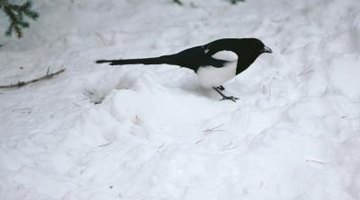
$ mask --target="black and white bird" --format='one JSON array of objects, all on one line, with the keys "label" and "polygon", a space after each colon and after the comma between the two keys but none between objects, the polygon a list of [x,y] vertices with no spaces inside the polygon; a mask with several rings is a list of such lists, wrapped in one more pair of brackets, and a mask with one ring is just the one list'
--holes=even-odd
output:
[{"label": "black and white bird", "polygon": [[201,46],[197,46],[187,49],[175,54],[165,55],[157,57],[146,58],[107,60],[97,60],[96,63],[110,63],[110,65],[144,64],[146,65],[159,64],[163,64],[176,65],[190,69],[196,72],[202,86],[213,89],[222,96],[222,100],[231,100],[235,102],[238,98],[233,96],[227,96],[222,93],[225,89],[222,85],[223,84],[248,68],[256,59],[260,55],[264,53],[272,53],[271,49],[263,44],[263,42],[255,38],[223,38],[225,39],[220,39]]}]

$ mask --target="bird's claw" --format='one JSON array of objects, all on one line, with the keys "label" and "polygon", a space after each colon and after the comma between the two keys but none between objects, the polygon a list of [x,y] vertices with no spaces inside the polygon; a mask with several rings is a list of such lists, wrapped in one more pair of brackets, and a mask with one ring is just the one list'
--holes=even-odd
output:
[{"label": "bird's claw", "polygon": [[220,91],[224,91],[226,89],[221,85],[216,88],[220,90]]},{"label": "bird's claw", "polygon": [[238,97],[230,96],[224,96],[221,100],[221,101],[226,100],[230,100],[234,102],[235,104],[236,102],[236,100],[240,99]]}]

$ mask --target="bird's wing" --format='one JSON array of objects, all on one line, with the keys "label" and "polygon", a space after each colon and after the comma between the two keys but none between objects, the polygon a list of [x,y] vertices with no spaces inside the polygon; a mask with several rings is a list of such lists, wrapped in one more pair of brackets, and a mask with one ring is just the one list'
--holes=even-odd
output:
[{"label": "bird's wing", "polygon": [[226,62],[225,60],[217,59],[213,58],[203,46],[197,46],[185,50],[180,52],[176,54],[170,55],[167,56],[167,59],[171,60],[172,64],[178,65],[184,67],[197,71],[199,67],[203,66],[207,66],[222,67]]}]

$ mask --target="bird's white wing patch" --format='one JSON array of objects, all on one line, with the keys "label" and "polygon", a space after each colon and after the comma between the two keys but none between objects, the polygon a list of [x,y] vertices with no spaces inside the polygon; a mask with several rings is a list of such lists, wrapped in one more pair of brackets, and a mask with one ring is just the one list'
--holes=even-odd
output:
[{"label": "bird's white wing patch", "polygon": [[206,55],[209,51],[209,49],[204,47],[203,48],[204,52]]},{"label": "bird's white wing patch", "polygon": [[223,50],[225,51],[220,51],[216,53],[211,56],[212,57],[216,59],[224,60],[229,61],[237,61],[238,57],[237,54],[231,51],[227,51]]}]

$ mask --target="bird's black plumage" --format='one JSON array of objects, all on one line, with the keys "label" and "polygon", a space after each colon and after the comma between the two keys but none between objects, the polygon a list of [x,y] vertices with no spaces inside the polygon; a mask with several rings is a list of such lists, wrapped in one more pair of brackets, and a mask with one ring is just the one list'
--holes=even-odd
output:
[{"label": "bird's black plumage", "polygon": [[[216,79],[217,72],[219,76],[227,74],[225,79],[221,79],[213,84],[220,84],[216,85],[207,84],[217,91],[224,99],[229,99],[235,101],[235,97],[226,97],[221,91],[224,89],[220,82],[233,77],[245,70],[255,61],[257,57],[263,53],[272,53],[271,49],[265,46],[259,39],[253,38],[226,38],[224,39],[220,39],[201,46],[197,46],[187,49],[175,54],[161,56],[159,57],[132,59],[102,60],[97,60],[96,63],[110,63],[110,65],[142,64],[163,64],[176,65],[194,70],[195,72],[207,75],[211,75],[212,79]],[[236,60],[229,60],[226,58],[218,58],[216,55],[220,52],[225,52],[223,51],[230,52],[238,57]],[[233,76],[228,76],[231,71],[229,66],[236,61],[234,69]],[[222,72],[222,68],[226,68],[227,72]],[[209,70],[213,68],[213,72]]]}]

